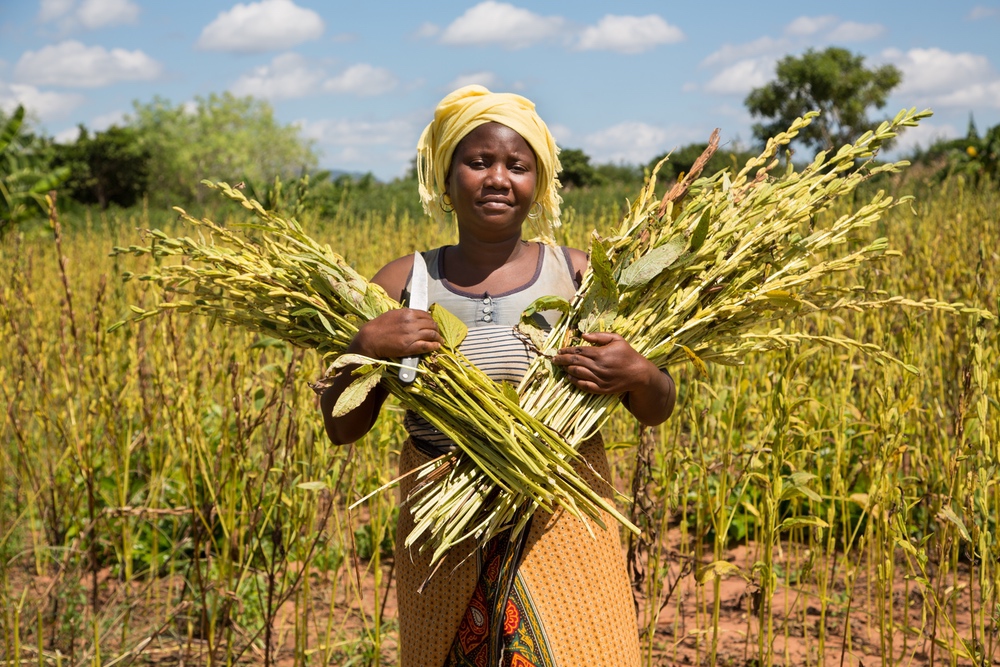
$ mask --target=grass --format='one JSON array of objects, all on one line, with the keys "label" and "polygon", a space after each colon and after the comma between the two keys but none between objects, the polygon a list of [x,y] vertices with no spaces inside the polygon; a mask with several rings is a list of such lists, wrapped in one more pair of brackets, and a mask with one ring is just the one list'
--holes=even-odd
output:
[{"label": "grass", "polygon": [[[395,493],[380,493],[351,513],[351,502],[391,480],[403,435],[399,410],[386,410],[373,431],[353,447],[329,445],[309,385],[322,371],[315,355],[199,320],[174,315],[106,333],[135,304],[146,308],[155,300],[148,284],[121,281],[126,259],[108,257],[111,247],[134,243],[136,227],[174,227],[171,215],[139,211],[61,221],[64,229],[36,227],[0,241],[0,454],[0,653],[6,664],[122,664],[182,655],[187,663],[392,664],[395,653],[391,550],[396,509]],[[888,664],[990,664],[997,660],[1000,495],[996,483],[1000,461],[1000,346],[994,324],[962,315],[890,309],[814,316],[808,332],[874,342],[921,371],[917,377],[848,349],[803,349],[760,354],[742,368],[710,365],[706,376],[687,365],[673,369],[681,392],[675,417],[657,430],[640,430],[620,412],[605,428],[618,489],[635,494],[638,502],[621,510],[645,530],[640,539],[624,535],[636,588],[646,665],[686,656],[701,664],[855,664],[854,655]],[[884,183],[893,195],[915,192],[913,208],[893,208],[869,234],[887,238],[900,255],[868,274],[842,276],[901,295],[962,302],[998,312],[997,188],[973,188],[957,179],[931,191],[898,179]],[[330,220],[305,219],[307,232],[341,252],[366,276],[397,255],[451,241],[452,232],[402,214],[346,213]],[[622,212],[597,197],[592,206],[576,192],[563,241],[584,248],[591,228],[609,228]]]}]

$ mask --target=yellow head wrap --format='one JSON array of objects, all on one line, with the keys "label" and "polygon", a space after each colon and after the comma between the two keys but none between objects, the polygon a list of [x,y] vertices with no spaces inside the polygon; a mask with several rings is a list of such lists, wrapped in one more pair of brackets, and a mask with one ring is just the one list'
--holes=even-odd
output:
[{"label": "yellow head wrap", "polygon": [[509,93],[493,93],[481,86],[469,85],[450,93],[437,106],[433,121],[424,129],[417,146],[417,170],[419,181],[419,192],[424,209],[435,221],[444,222],[445,212],[440,197],[446,190],[445,183],[455,150],[462,138],[477,127],[489,122],[498,122],[519,133],[534,151],[538,171],[534,199],[541,207],[540,215],[528,218],[543,241],[553,242],[552,228],[559,225],[561,198],[557,192],[560,185],[557,176],[561,168],[558,156],[559,149],[547,127],[535,110],[535,105],[525,97]]}]

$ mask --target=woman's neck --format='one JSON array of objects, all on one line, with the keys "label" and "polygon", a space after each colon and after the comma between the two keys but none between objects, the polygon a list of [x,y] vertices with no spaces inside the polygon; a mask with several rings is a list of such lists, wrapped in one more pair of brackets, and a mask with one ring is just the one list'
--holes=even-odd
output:
[{"label": "woman's neck", "polygon": [[444,273],[449,282],[459,287],[473,291],[480,290],[497,293],[517,288],[526,281],[525,276],[533,275],[538,258],[536,245],[522,240],[518,237],[497,242],[485,242],[481,240],[461,239],[456,245],[446,248],[444,258]]}]

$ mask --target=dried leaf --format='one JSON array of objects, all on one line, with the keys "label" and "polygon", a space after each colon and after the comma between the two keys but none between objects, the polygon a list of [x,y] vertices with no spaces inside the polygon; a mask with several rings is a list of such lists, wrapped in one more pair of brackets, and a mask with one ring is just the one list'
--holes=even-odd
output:
[{"label": "dried leaf", "polygon": [[677,344],[684,351],[686,355],[692,362],[701,375],[707,380],[708,378],[708,370],[706,364],[698,356],[695,352],[685,345]]},{"label": "dried leaf", "polygon": [[704,584],[716,578],[721,579],[735,575],[749,581],[747,575],[742,572],[739,567],[734,564],[727,561],[715,561],[698,570],[696,575],[696,579],[699,584]]},{"label": "dried leaf", "polygon": [[965,525],[951,507],[945,506],[938,513],[938,518],[948,521],[957,527],[963,539],[971,543],[972,542],[971,537]]},{"label": "dried leaf", "polygon": [[789,530],[797,527],[808,526],[824,528],[829,528],[829,524],[821,518],[814,516],[787,517],[778,527],[779,531]]},{"label": "dried leaf", "polygon": [[332,417],[341,417],[347,414],[362,404],[369,394],[380,382],[384,373],[385,367],[380,365],[365,373],[347,387],[338,399],[332,411]]}]

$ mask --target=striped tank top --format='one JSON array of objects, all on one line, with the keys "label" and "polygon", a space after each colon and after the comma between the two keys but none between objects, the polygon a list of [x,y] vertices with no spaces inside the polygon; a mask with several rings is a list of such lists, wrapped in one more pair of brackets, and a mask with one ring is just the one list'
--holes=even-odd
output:
[{"label": "striped tank top", "polygon": [[[539,297],[556,295],[571,301],[577,289],[568,250],[564,248],[542,244],[534,274],[520,287],[500,294],[467,292],[450,283],[443,275],[443,247],[422,253],[428,269],[428,304],[438,303],[468,325],[468,333],[459,350],[474,364],[496,382],[509,382],[516,385],[522,378],[534,356],[533,350],[514,332],[523,311]],[[417,447],[429,455],[436,456],[456,449],[453,442],[416,413],[408,410],[404,419],[404,425]],[[536,324],[549,330],[559,318],[559,311],[546,311],[535,314]],[[402,296],[405,304],[409,302],[409,279]]]}]

